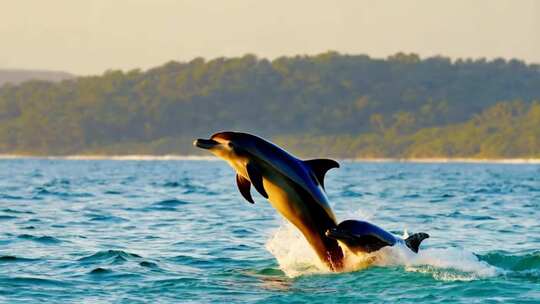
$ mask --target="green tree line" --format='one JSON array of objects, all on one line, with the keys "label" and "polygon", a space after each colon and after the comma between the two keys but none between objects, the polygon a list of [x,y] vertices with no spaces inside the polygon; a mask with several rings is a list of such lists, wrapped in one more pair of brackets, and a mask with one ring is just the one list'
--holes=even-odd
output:
[{"label": "green tree line", "polygon": [[150,70],[107,71],[103,75],[80,77],[60,82],[31,81],[16,85],[5,85],[0,88],[0,153],[45,155],[86,154],[195,154],[200,152],[190,146],[193,138],[206,136],[220,130],[236,130],[254,133],[267,137],[302,155],[322,155],[343,157],[540,157],[538,101],[540,97],[540,66],[516,60],[450,59],[442,56],[421,59],[418,55],[399,53],[384,59],[377,59],[362,55],[345,55],[333,52],[312,56],[281,57],[271,61],[251,55],[235,58],[197,59],[187,62],[170,62]]},{"label": "green tree line", "polygon": [[286,146],[292,151],[308,156],[315,157],[320,154],[346,158],[438,158],[442,157],[455,158],[514,158],[518,157],[529,158],[540,158],[540,101],[535,101],[528,104],[521,101],[499,103],[487,109],[465,122],[438,127],[432,127],[422,128],[415,131],[406,131],[399,117],[395,117],[395,123],[387,128],[376,131],[353,135],[322,136],[318,135],[311,135],[302,137],[288,136],[279,136],[274,140],[279,144]]}]

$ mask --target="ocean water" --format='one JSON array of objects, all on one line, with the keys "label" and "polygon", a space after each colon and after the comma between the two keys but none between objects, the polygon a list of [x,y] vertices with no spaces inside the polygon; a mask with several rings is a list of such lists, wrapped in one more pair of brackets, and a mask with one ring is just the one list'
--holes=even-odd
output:
[{"label": "ocean water", "polygon": [[297,303],[370,303],[540,303],[540,165],[371,163],[343,162],[340,169],[330,171],[326,183],[329,199],[339,219],[361,219],[370,221],[398,235],[414,232],[427,232],[432,236],[424,242],[417,256],[398,247],[391,247],[369,256],[347,256],[347,273],[330,273],[322,267],[301,235],[278,215],[262,197],[254,193],[256,204],[252,205],[242,199],[236,188],[233,171],[224,162],[193,160],[141,161],[0,159],[0,302],[11,303]]}]

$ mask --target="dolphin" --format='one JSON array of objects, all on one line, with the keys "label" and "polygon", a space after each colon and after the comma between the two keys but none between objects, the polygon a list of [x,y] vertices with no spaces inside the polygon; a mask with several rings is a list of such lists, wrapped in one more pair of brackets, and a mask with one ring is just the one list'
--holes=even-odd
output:
[{"label": "dolphin", "polygon": [[327,236],[326,231],[337,227],[336,218],[329,204],[324,188],[324,176],[329,169],[338,168],[339,164],[335,160],[325,159],[300,160],[274,144],[251,134],[230,131],[213,134],[210,139],[198,139],[193,142],[195,146],[207,150],[228,162],[236,172],[236,182],[242,196],[250,203],[254,203],[250,190],[252,185],[263,197],[267,198],[273,207],[283,216],[300,230],[320,259],[330,270],[337,271],[343,269],[343,252],[336,239]]},{"label": "dolphin", "polygon": [[405,239],[395,236],[381,228],[373,224],[364,221],[352,220],[347,220],[342,222],[337,227],[326,230],[326,236],[337,240],[344,244],[351,251],[356,254],[359,253],[369,253],[380,250],[382,248],[388,246],[393,246],[400,243],[406,245],[413,253],[418,253],[420,244],[424,239],[429,238],[429,235],[425,233],[417,233],[412,235]]},{"label": "dolphin", "polygon": [[264,197],[268,199],[273,207],[283,216],[300,230],[319,258],[330,270],[339,271],[343,269],[344,254],[338,241],[345,245],[354,253],[376,251],[386,246],[392,246],[398,243],[403,243],[417,254],[420,243],[429,236],[424,233],[415,234],[404,240],[395,236],[376,226],[365,221],[346,220],[338,225],[325,193],[324,178],[327,171],[333,168],[339,168],[339,163],[330,159],[300,160],[274,144],[251,134],[227,131],[214,134],[208,139],[198,139],[193,142],[195,146],[207,150],[226,161],[236,172],[236,182],[242,196],[250,203],[254,203],[251,193],[251,184]]}]

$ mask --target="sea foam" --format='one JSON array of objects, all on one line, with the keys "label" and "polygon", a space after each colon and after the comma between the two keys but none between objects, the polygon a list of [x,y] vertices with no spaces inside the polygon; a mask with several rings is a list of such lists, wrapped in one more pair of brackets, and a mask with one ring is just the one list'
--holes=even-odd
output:
[{"label": "sea foam", "polygon": [[[376,252],[368,254],[355,254],[349,251],[343,246],[345,254],[344,272],[353,272],[376,266],[380,267],[399,266],[403,267],[405,271],[429,274],[436,280],[449,281],[466,281],[495,276],[501,272],[498,268],[478,259],[474,253],[458,248],[431,248],[421,249],[419,253],[415,254],[402,244],[397,244],[391,247],[386,247]],[[266,249],[275,256],[280,268],[287,276],[292,278],[304,275],[332,273],[319,259],[299,230],[289,223],[284,223],[277,230],[273,231],[266,245]]]}]

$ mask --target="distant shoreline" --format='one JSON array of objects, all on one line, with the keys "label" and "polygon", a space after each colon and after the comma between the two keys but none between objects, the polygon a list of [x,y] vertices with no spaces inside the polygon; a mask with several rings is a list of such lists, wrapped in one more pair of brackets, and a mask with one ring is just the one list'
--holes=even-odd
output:
[{"label": "distant shoreline", "polygon": [[[25,155],[11,154],[0,154],[0,160],[19,159],[39,159],[62,160],[103,160],[126,161],[155,161],[178,160],[192,160],[215,161],[219,159],[212,156],[184,155],[77,155],[55,156]],[[509,158],[503,159],[465,158],[357,158],[353,159],[340,159],[344,161],[358,162],[393,163],[397,162],[406,163],[480,163],[503,164],[540,164],[540,158]]]}]

